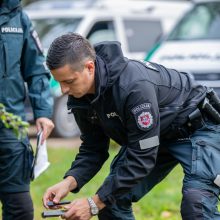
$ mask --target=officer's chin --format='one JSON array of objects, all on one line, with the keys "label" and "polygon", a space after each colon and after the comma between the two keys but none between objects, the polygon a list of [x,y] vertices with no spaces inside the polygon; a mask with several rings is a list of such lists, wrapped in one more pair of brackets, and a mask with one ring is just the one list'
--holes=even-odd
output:
[{"label": "officer's chin", "polygon": [[69,94],[75,98],[80,98],[84,96],[84,94],[80,93],[76,93],[72,94]]}]

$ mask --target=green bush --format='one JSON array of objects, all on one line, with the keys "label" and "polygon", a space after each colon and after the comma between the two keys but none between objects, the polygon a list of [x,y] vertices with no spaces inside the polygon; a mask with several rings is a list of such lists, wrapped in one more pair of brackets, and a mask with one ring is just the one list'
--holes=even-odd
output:
[{"label": "green bush", "polygon": [[5,107],[1,102],[0,104],[0,119],[6,128],[11,129],[14,131],[15,135],[19,138],[25,137],[27,135],[28,131],[29,123],[22,121],[21,117],[15,115],[6,111],[5,108]]}]

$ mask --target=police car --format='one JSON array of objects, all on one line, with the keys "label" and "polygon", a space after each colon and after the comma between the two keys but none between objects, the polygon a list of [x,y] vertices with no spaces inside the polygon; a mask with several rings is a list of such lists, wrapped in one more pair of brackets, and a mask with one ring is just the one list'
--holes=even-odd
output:
[{"label": "police car", "polygon": [[[69,32],[76,32],[89,39],[92,44],[106,40],[116,40],[121,42],[122,48],[125,56],[135,59],[143,59],[145,52],[150,49],[157,39],[162,35],[167,32],[175,25],[175,21],[192,5],[188,2],[181,2],[173,3],[173,1],[143,1],[139,0],[133,1],[132,0],[110,1],[78,1],[78,3],[75,1],[41,1],[33,5],[29,5],[26,9],[27,13],[32,20],[41,40],[42,44],[46,51],[53,40],[60,35]],[[52,79],[51,84],[52,91],[55,98],[55,106],[53,119],[55,124],[55,131],[57,136],[66,137],[77,135],[79,132],[78,127],[73,122],[72,115],[67,115],[67,109],[64,108],[67,98],[61,94],[59,85]]]},{"label": "police car", "polygon": [[199,1],[194,1],[195,4],[191,10],[187,12],[174,28],[164,41],[158,43],[147,56],[145,60],[148,60],[162,64],[167,67],[189,72],[193,74],[194,78],[201,83],[209,87],[213,87],[218,94],[220,94],[220,22],[220,0],[201,0]]}]

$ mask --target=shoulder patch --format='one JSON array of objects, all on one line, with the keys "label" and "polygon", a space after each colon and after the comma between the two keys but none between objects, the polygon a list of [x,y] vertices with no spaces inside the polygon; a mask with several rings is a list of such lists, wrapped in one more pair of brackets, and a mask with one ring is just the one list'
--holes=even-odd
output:
[{"label": "shoulder patch", "polygon": [[31,35],[33,38],[37,47],[42,54],[43,52],[43,48],[38,35],[36,31],[37,30],[33,30],[31,33]]},{"label": "shoulder patch", "polygon": [[151,129],[153,125],[154,121],[153,116],[151,112],[151,103],[143,103],[131,109],[131,111],[133,114],[135,118],[136,123],[139,129],[140,129],[145,131]]}]

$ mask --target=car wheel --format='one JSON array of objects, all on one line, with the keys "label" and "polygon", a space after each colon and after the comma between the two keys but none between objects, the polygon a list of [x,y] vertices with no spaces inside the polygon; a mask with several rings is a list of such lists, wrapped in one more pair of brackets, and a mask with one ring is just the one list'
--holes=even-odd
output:
[{"label": "car wheel", "polygon": [[66,138],[78,136],[80,133],[78,126],[73,115],[74,114],[68,114],[67,105],[67,101],[68,97],[67,95],[59,97],[55,101],[54,112],[53,117],[53,121],[55,125],[55,127],[53,131],[53,135],[58,137],[62,137]]}]

